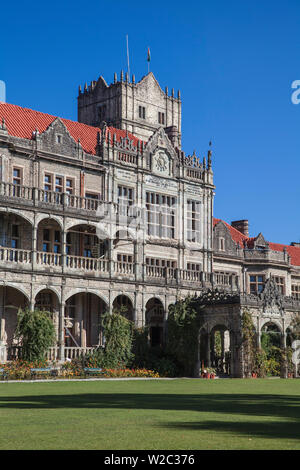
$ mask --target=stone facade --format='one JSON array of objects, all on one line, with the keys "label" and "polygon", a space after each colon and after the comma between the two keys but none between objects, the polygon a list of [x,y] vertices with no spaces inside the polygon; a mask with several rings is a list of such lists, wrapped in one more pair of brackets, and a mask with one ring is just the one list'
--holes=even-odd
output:
[{"label": "stone facade", "polygon": [[[123,76],[108,86],[102,77],[78,94],[78,123],[0,102],[0,268],[1,272],[0,299],[1,343],[11,358],[17,350],[13,335],[18,307],[43,308],[52,311],[57,333],[57,346],[49,352],[49,357],[64,360],[103,343],[98,317],[105,311],[126,307],[126,315],[139,326],[149,325],[151,344],[164,344],[165,326],[169,304],[188,295],[203,295],[209,288],[232,294],[234,301],[217,301],[206,308],[207,322],[203,330],[202,359],[211,364],[212,336],[218,327],[222,333],[224,348],[233,351],[238,341],[242,308],[247,306],[252,310],[259,331],[275,317],[284,338],[293,315],[300,310],[297,298],[292,299],[292,285],[300,285],[300,265],[294,265],[288,252],[272,250],[261,235],[254,240],[224,222],[213,219],[214,188],[211,149],[201,160],[195,155],[186,155],[181,149],[181,99],[162,91],[151,72],[138,83]],[[270,276],[284,280],[284,308],[280,310],[264,309],[259,296]],[[235,377],[243,374],[241,356],[231,352],[231,372]],[[250,275],[264,277],[258,291],[254,293]]]}]

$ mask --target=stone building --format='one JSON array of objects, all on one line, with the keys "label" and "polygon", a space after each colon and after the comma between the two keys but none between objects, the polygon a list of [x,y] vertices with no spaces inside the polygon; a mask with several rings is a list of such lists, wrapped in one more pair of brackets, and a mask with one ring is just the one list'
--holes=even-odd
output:
[{"label": "stone building", "polygon": [[181,98],[161,89],[153,74],[149,73],[137,83],[122,74],[109,86],[102,77],[78,92],[78,122],[0,102],[0,310],[2,359],[15,357],[18,350],[14,337],[18,307],[42,308],[52,312],[57,334],[57,346],[49,351],[49,358],[74,358],[103,342],[99,319],[103,312],[125,307],[126,315],[139,326],[149,325],[151,345],[164,344],[168,306],[186,295],[205,295],[209,289],[224,293],[206,306],[207,323],[202,332],[202,358],[208,365],[213,359],[213,339],[215,331],[222,331],[223,351],[231,349],[232,375],[242,375],[242,360],[236,352],[240,330],[240,312],[244,306],[250,307],[259,331],[271,324],[277,327],[284,343],[291,319],[300,309],[300,247],[278,245],[266,242],[261,234],[255,238],[249,238],[246,220],[229,224],[213,217],[214,186],[211,149],[205,156],[187,155],[181,150]]}]

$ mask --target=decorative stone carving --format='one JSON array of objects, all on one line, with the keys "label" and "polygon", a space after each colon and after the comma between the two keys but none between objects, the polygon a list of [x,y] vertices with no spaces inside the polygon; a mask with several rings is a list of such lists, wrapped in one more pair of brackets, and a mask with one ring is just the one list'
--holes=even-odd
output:
[{"label": "decorative stone carving", "polygon": [[263,306],[263,310],[264,314],[271,315],[283,315],[284,311],[283,304],[283,297],[278,290],[275,280],[270,278],[265,282],[265,287],[263,291],[260,295],[260,299],[262,300]]}]

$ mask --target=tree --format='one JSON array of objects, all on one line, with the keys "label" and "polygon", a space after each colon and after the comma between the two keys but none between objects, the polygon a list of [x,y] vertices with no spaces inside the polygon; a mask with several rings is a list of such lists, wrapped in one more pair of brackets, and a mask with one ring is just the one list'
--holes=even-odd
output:
[{"label": "tree", "polygon": [[30,361],[41,360],[45,359],[46,355],[48,349],[55,344],[56,340],[55,328],[52,321],[50,312],[37,310],[31,311],[27,307],[26,309],[18,311],[17,325],[15,335],[21,346],[21,355],[22,359]]}]

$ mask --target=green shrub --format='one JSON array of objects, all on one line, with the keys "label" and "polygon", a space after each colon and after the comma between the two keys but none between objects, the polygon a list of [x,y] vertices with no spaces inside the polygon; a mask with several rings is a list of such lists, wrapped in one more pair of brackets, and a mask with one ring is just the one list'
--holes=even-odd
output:
[{"label": "green shrub", "polygon": [[16,329],[15,336],[21,346],[21,356],[23,360],[30,361],[42,360],[44,359],[49,348],[55,344],[56,340],[55,328],[52,321],[50,312],[37,310],[31,311],[27,307],[26,309],[18,311],[17,325]]}]

